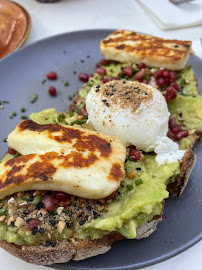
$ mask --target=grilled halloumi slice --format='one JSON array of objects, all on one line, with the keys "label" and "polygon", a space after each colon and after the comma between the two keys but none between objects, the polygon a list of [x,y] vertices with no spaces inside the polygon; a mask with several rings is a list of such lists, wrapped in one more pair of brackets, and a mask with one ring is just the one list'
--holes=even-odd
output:
[{"label": "grilled halloumi slice", "polygon": [[17,192],[28,190],[46,190],[61,191],[84,198],[93,199],[97,199],[106,197],[115,191],[119,186],[125,175],[124,167],[124,163],[126,155],[126,148],[122,141],[118,138],[93,131],[80,128],[62,125],[54,124],[39,125],[31,120],[24,120],[8,135],[8,145],[23,155],[0,164],[0,199]]},{"label": "grilled halloumi slice", "polygon": [[189,41],[173,40],[169,40],[147,35],[145,35],[134,32],[124,30],[120,30],[114,32],[105,39],[101,41],[100,46],[100,50],[104,57],[108,60],[113,60],[118,61],[124,63],[128,63],[128,62],[137,64],[144,63],[150,66],[162,67],[166,68],[170,70],[178,70],[183,69],[186,65],[192,52],[191,46],[193,42]]}]

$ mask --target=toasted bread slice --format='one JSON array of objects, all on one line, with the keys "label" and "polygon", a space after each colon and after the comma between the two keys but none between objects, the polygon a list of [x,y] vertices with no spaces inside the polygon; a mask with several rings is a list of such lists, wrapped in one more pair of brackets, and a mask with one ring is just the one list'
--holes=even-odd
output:
[{"label": "toasted bread slice", "polygon": [[[105,253],[111,249],[112,243],[124,238],[122,235],[116,232],[113,232],[105,236],[100,239],[94,240],[87,239],[87,240],[71,242],[62,243],[54,248],[50,247],[47,248],[42,246],[21,246],[11,243],[4,241],[0,241],[0,247],[4,249],[11,254],[27,262],[40,265],[50,265],[56,263],[64,263],[70,261],[71,259],[76,261],[81,260],[101,254]],[[156,230],[157,223],[163,219],[159,216],[155,216],[152,221],[145,224],[137,229],[137,239],[141,239],[147,237]]]},{"label": "toasted bread slice", "polygon": [[180,70],[184,68],[189,60],[190,54],[192,51],[191,47],[192,43],[191,41],[172,40],[168,40],[152,36],[140,34],[138,33],[124,30],[120,30],[112,33],[105,39],[101,41],[100,46],[100,50],[104,57],[108,60],[113,60],[125,63],[131,62],[137,64],[144,63],[150,66],[162,67],[166,68],[170,70]]},{"label": "toasted bread slice", "polygon": [[[67,242],[63,242],[54,248],[50,247],[38,246],[22,246],[6,242],[8,241],[2,240],[0,242],[0,247],[4,249],[11,254],[27,262],[40,265],[50,265],[56,263],[63,263],[67,262],[71,260],[81,260],[95,256],[105,253],[110,250],[112,243],[120,240],[124,238],[122,235],[116,232],[113,232],[105,236],[100,239],[94,240],[89,239],[80,241]],[[180,170],[180,173],[175,183],[171,184],[169,187],[169,192],[174,196],[179,196],[183,191],[187,183],[192,169],[196,160],[196,156],[191,149],[185,153]],[[136,239],[141,239],[147,237],[156,230],[157,224],[162,220],[163,208],[160,216],[154,216],[152,220],[137,228]]]}]

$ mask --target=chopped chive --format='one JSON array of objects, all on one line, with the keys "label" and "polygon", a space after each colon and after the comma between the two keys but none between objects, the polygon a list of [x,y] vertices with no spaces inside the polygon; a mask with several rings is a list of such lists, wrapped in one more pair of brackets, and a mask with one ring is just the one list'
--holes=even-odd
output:
[{"label": "chopped chive", "polygon": [[185,79],[182,79],[180,82],[180,86],[183,87],[185,83]]},{"label": "chopped chive", "polygon": [[22,119],[27,119],[27,116],[26,115],[22,115],[21,118]]},{"label": "chopped chive", "polygon": [[13,157],[13,159],[18,157],[21,156],[19,153],[16,153]]},{"label": "chopped chive", "polygon": [[71,96],[75,97],[76,95],[76,93],[75,93]]},{"label": "chopped chive", "polygon": [[68,210],[64,210],[64,213],[67,214],[70,212]]},{"label": "chopped chive", "polygon": [[138,186],[142,184],[143,184],[143,183],[142,179],[139,179],[135,180],[136,187],[137,186]]},{"label": "chopped chive", "polygon": [[78,115],[79,111],[78,107],[76,107],[75,105],[75,111]]},{"label": "chopped chive", "polygon": [[7,142],[7,138],[4,138],[3,141],[6,142]]},{"label": "chopped chive", "polygon": [[92,84],[88,82],[87,85],[90,87],[92,87]]},{"label": "chopped chive", "polygon": [[58,117],[59,122],[65,119],[66,118],[65,114],[60,114]]},{"label": "chopped chive", "polygon": [[82,120],[77,120],[79,119],[76,120],[70,123],[72,124],[69,125],[73,126],[75,124],[80,125],[84,123],[84,121]]},{"label": "chopped chive", "polygon": [[42,82],[43,85],[47,80],[45,78]]},{"label": "chopped chive", "polygon": [[73,97],[69,95],[68,98],[70,101],[74,98]]},{"label": "chopped chive", "polygon": [[0,216],[7,214],[7,210],[5,209],[0,209]]},{"label": "chopped chive", "polygon": [[181,74],[179,72],[176,77],[176,79],[177,79],[181,78]]},{"label": "chopped chive", "polygon": [[2,100],[4,101],[1,102],[5,103],[9,103],[9,101]]},{"label": "chopped chive", "polygon": [[66,80],[64,83],[64,86],[68,86],[69,84],[68,80],[67,82]]},{"label": "chopped chive", "polygon": [[71,117],[74,116],[74,113],[70,111],[69,110],[69,114]]},{"label": "chopped chive", "polygon": [[130,157],[128,157],[129,162],[130,161],[135,161]]},{"label": "chopped chive", "polygon": [[132,190],[133,189],[133,185],[128,185],[126,186],[128,190]]},{"label": "chopped chive", "polygon": [[29,199],[25,197],[21,197],[21,199],[27,202],[31,201]]},{"label": "chopped chive", "polygon": [[18,114],[16,112],[12,112],[12,116],[16,116]]},{"label": "chopped chive", "polygon": [[1,100],[0,102],[0,106],[2,104]]},{"label": "chopped chive", "polygon": [[38,95],[35,93],[30,101],[30,103],[34,103],[37,99]]},{"label": "chopped chive", "polygon": [[13,119],[13,116],[11,115],[10,114],[9,119]]},{"label": "chopped chive", "polygon": [[196,94],[185,94],[185,96],[197,97],[196,96]]},{"label": "chopped chive", "polygon": [[20,112],[25,112],[27,110],[23,107],[22,106],[20,110],[22,111]]}]

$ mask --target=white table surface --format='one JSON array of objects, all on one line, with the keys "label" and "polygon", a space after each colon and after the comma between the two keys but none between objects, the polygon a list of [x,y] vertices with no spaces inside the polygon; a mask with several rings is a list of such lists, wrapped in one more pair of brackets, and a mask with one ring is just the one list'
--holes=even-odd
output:
[{"label": "white table surface", "polygon": [[[32,30],[29,38],[26,44],[29,44],[40,39],[57,34],[72,31],[86,29],[112,28],[117,29],[127,29],[150,34],[166,38],[174,38],[179,39],[192,40],[194,49],[197,55],[202,57],[202,48],[199,41],[202,36],[202,26],[189,28],[165,31],[160,30],[152,20],[139,5],[135,0],[64,0],[58,3],[50,4],[41,4],[33,0],[14,0],[25,7],[31,15],[32,23]],[[202,262],[201,258],[202,250],[202,241],[193,247],[179,255],[164,262],[143,269],[146,270],[188,270],[193,269],[195,270],[202,269]],[[8,254],[4,250],[0,249],[0,270],[39,270],[48,269],[44,267],[28,264]],[[162,0],[162,3],[167,0]]]}]

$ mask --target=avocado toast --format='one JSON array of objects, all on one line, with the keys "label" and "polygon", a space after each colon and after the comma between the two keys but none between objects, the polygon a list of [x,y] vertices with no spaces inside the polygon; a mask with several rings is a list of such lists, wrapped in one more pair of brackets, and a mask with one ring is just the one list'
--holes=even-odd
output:
[{"label": "avocado toast", "polygon": [[[30,242],[30,247],[25,243],[23,249],[24,253],[19,245],[4,244],[4,248],[9,248],[11,252],[15,252],[20,257],[35,263],[40,263],[49,264],[55,262],[62,262],[66,261],[72,257],[75,259],[80,259],[91,256],[101,253],[106,252],[110,248],[111,242],[119,239],[124,236],[130,238],[134,238],[134,229],[132,228],[138,227],[137,232],[136,238],[143,237],[148,230],[147,236],[149,234],[150,230],[154,229],[155,225],[157,222],[156,217],[161,214],[162,208],[162,199],[160,204],[159,202],[159,209],[150,211],[151,217],[148,217],[148,220],[152,219],[152,222],[147,223],[147,216],[146,219],[143,211],[137,218],[138,222],[138,226],[137,225],[137,221],[134,222],[129,229],[124,231],[124,225],[120,228],[115,229],[115,231],[120,231],[121,235],[115,232],[109,234],[109,231],[106,232],[107,235],[100,238],[102,233],[97,230],[93,231],[93,227],[95,223],[99,222],[102,217],[103,217],[103,213],[101,213],[100,217],[96,217],[95,213],[92,212],[93,218],[94,224],[90,222],[91,226],[88,233],[84,226],[88,225],[88,222],[84,222],[86,223],[80,226],[85,229],[82,229],[82,233],[86,234],[83,239],[88,239],[86,240],[78,240],[73,237],[69,240],[71,244],[64,243],[58,244],[54,247],[54,241],[51,242],[49,247],[40,247],[32,246],[36,239],[40,239],[40,232],[36,232],[36,230],[31,231],[31,235],[35,240]],[[143,153],[144,159],[137,162],[130,158],[129,157],[125,164],[125,168],[127,169],[126,178],[123,182],[123,187],[120,187],[120,194],[115,194],[114,198],[108,200],[111,207],[120,207],[120,201],[124,201],[127,197],[135,193],[136,195],[140,194],[141,189],[144,189],[145,183],[149,189],[149,181],[154,175],[159,185],[161,185],[160,179],[162,174],[156,172],[160,169],[164,173],[168,171],[168,173],[162,181],[166,181],[170,178],[169,182],[173,182],[175,178],[179,175],[179,164],[162,166],[159,168],[154,162],[152,154],[147,154]],[[37,123],[37,116],[38,118],[38,122],[43,123],[48,123],[45,121],[52,121],[61,122],[64,124],[68,122],[73,125],[76,124],[81,125],[85,128],[92,128],[86,121],[85,117],[81,119],[82,113],[77,114],[77,110],[79,111],[84,108],[85,103],[85,96],[83,100],[81,97],[82,93],[85,94],[84,90],[91,87],[88,83],[80,92],[80,94],[75,100],[75,112],[73,112],[74,116],[68,112],[67,114],[58,113],[50,110],[45,112],[46,118],[48,118],[48,113],[50,113],[50,119],[43,119],[43,114],[32,115],[32,119],[34,119]],[[121,69],[124,65],[112,62],[107,66],[103,66],[105,70],[112,69],[108,72],[106,77],[114,76],[117,77],[118,75],[122,76],[121,71],[124,69]],[[185,180],[184,174],[191,168],[186,165],[186,161],[190,160],[189,166],[193,164],[193,156],[192,152],[187,152],[187,155],[183,162],[184,168],[181,167],[181,180],[179,181]],[[184,147],[188,150],[193,143],[193,140],[197,137],[195,137],[194,132],[192,135],[179,141],[181,145],[183,140]],[[37,202],[32,203],[32,192],[28,192],[27,194],[18,194],[20,197],[29,200],[26,202],[30,205],[35,205],[33,204]],[[186,124],[183,129],[187,129],[191,130],[196,129],[200,130],[199,120],[195,126],[191,128]],[[182,117],[175,116],[176,110],[177,109],[173,109],[173,115],[179,123],[183,124]],[[99,84],[103,77],[97,74],[94,76],[100,79],[95,82],[95,85]],[[44,258],[45,256],[41,257],[39,250],[44,254],[47,250],[47,262]],[[189,96],[190,100],[190,105],[193,101],[194,97]],[[92,84],[94,83],[90,78],[89,83]],[[50,217],[47,221],[56,219]],[[93,238],[98,238],[98,240],[88,240]],[[155,168],[153,173],[151,169],[152,166]],[[32,257],[27,253],[33,252]],[[188,158],[188,155],[192,155],[192,159]],[[189,122],[188,118],[184,117],[186,121]],[[165,192],[163,195],[165,197],[168,195]],[[168,102],[170,104],[175,100],[172,100]],[[143,183],[136,181],[137,180],[142,180]],[[42,197],[46,195],[46,193],[42,193]],[[58,224],[55,225],[58,232]],[[39,195],[33,194],[34,198]],[[64,244],[63,247],[61,251],[61,244]],[[15,227],[14,225],[14,230],[16,230],[17,222]],[[185,88],[190,85],[187,83]],[[148,162],[145,165],[145,159]],[[72,201],[76,200],[72,197]],[[107,212],[104,208],[103,212]],[[115,69],[113,74],[112,72],[113,69]],[[93,211],[98,211],[97,208]],[[76,256],[76,249],[78,250]],[[117,73],[115,71],[117,67]],[[184,77],[188,79],[188,76]],[[182,110],[184,107],[182,104]],[[186,114],[186,108],[184,111]],[[181,112],[177,112],[181,115]],[[19,244],[23,246],[23,243]],[[112,74],[109,75],[110,71]],[[63,232],[65,235],[66,231]],[[40,225],[38,229],[40,230]],[[63,254],[63,257],[60,255]],[[66,255],[69,254],[69,257]],[[158,185],[159,191],[160,189]],[[133,188],[135,191],[134,193]],[[156,216],[154,217],[152,215]]]}]

